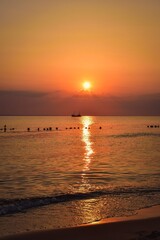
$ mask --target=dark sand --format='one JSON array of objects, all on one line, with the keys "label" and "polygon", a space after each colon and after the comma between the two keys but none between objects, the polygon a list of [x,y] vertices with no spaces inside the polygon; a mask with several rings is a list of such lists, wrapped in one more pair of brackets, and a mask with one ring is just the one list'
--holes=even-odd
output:
[{"label": "dark sand", "polygon": [[53,239],[54,240],[150,240],[148,239],[160,240],[160,206],[156,206],[154,207],[141,210],[135,215],[130,217],[120,218],[115,218],[103,220],[96,223],[89,224],[77,227],[71,228],[52,230],[48,230],[35,232],[31,232],[12,236],[2,238],[0,239],[17,240],[29,240],[36,239],[40,240],[44,239],[49,240]]}]

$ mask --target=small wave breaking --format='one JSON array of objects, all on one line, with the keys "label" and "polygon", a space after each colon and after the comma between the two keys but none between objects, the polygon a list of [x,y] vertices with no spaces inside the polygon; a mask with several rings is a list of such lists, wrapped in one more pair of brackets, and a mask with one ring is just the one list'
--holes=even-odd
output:
[{"label": "small wave breaking", "polygon": [[148,136],[155,137],[160,137],[160,133],[153,133],[149,132],[151,133],[147,132],[138,132],[136,133],[127,133],[112,135],[110,135],[110,137],[119,138],[127,138],[142,137],[150,137]]},{"label": "small wave breaking", "polygon": [[129,194],[131,195],[135,194],[140,195],[155,194],[160,193],[160,188],[144,189],[145,188],[141,189],[129,189],[109,190],[105,190],[95,191],[84,193],[73,193],[63,194],[56,196],[50,196],[34,197],[19,199],[0,199],[0,205],[1,203],[0,210],[0,216],[2,216],[10,214],[14,214],[27,211],[28,209],[40,207],[52,204],[64,203],[66,202],[79,200],[83,200],[101,197],[101,196],[114,195],[112,196]]}]

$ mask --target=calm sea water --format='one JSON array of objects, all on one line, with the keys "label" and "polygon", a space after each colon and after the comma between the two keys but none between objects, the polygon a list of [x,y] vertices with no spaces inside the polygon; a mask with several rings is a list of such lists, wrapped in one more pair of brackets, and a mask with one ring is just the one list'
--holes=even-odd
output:
[{"label": "calm sea water", "polygon": [[[7,131],[0,130],[0,200],[1,204],[0,213],[2,217],[8,214],[17,214],[21,212],[33,212],[39,214],[41,212],[46,211],[54,213],[55,223],[55,227],[81,224],[103,218],[115,216],[130,215],[132,210],[159,204],[160,204],[160,128],[147,128],[147,125],[160,125],[160,117],[84,117],[76,118],[68,117],[0,117],[0,128],[7,124]],[[52,131],[46,130],[51,127]],[[26,128],[30,128],[29,133]],[[11,131],[10,128],[16,128]]]}]

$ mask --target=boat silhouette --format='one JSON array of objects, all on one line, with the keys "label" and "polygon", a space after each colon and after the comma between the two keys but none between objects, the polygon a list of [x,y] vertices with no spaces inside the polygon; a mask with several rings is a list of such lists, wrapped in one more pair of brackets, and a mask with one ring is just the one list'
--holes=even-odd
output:
[{"label": "boat silhouette", "polygon": [[79,114],[73,114],[70,116],[75,117],[81,117],[81,116],[80,112]]}]

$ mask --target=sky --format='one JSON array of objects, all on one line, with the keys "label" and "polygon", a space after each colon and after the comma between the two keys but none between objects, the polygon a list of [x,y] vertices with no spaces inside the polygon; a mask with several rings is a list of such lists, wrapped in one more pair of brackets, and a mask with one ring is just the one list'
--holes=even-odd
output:
[{"label": "sky", "polygon": [[[160,29],[160,0],[59,0],[0,0],[0,27],[1,31],[0,40],[0,115],[69,115],[76,111],[86,115],[160,115]],[[84,89],[83,84],[86,81],[90,82],[92,88],[88,89]]]}]

